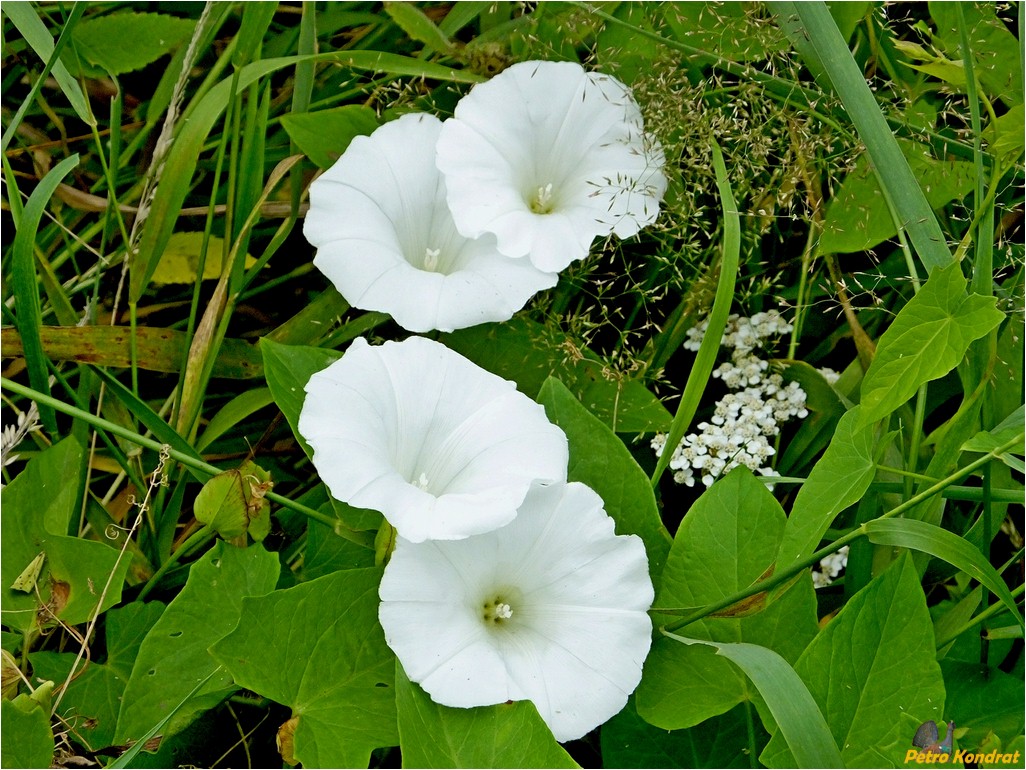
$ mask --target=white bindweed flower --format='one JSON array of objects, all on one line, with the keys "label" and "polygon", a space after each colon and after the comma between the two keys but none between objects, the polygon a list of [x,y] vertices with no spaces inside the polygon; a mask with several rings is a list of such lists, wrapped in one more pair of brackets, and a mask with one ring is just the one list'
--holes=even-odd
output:
[{"label": "white bindweed flower", "polygon": [[417,543],[426,539],[459,539],[498,528],[513,520],[532,483],[565,482],[569,450],[564,432],[549,422],[542,407],[515,389],[515,385],[488,372],[439,343],[415,336],[404,341],[371,346],[362,338],[356,339],[343,357],[309,379],[298,429],[314,450],[313,462],[334,498],[358,507],[380,511],[404,538]]},{"label": "white bindweed flower", "polygon": [[387,312],[405,329],[419,333],[432,330],[450,331],[485,322],[507,320],[537,292],[556,285],[558,276],[538,270],[526,259],[509,259],[498,252],[495,239],[486,235],[472,241],[457,232],[448,208],[444,180],[435,165],[435,147],[442,122],[427,114],[410,114],[379,127],[370,137],[356,137],[339,161],[311,184],[310,207],[304,226],[305,236],[318,249],[314,262],[353,307]]},{"label": "white bindweed flower", "polygon": [[501,529],[456,542],[435,541],[413,544],[400,539],[381,580],[379,617],[387,640],[411,680],[420,684],[436,703],[463,708],[530,699],[559,742],[579,738],[620,711],[638,684],[651,641],[652,625],[647,613],[654,597],[644,548],[638,536],[617,536],[597,494],[581,483],[532,487],[515,520]]},{"label": "white bindweed flower", "polygon": [[667,185],[663,152],[657,141],[644,132],[641,113],[628,88],[610,76],[584,70],[578,63],[531,61],[513,65],[489,81],[474,87],[456,106],[454,118],[446,121],[439,136],[437,162],[445,177],[450,211],[461,233],[471,237],[493,232],[503,255],[529,258],[539,269],[553,273],[586,256],[594,239],[611,233],[626,239],[654,221]]}]

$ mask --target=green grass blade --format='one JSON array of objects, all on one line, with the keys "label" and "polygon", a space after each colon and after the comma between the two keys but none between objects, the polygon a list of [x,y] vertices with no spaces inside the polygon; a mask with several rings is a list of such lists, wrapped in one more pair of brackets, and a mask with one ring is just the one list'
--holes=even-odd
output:
[{"label": "green grass blade", "polygon": [[709,316],[707,329],[686,384],[669,432],[664,450],[659,458],[651,479],[653,486],[657,485],[663,473],[669,465],[673,452],[685,434],[697,409],[713,369],[732,302],[738,269],[741,241],[740,218],[729,182],[722,152],[714,142],[712,146],[714,168],[724,216],[724,234],[723,255],[720,266],[720,275],[712,309]]},{"label": "green grass blade", "polygon": [[392,19],[411,39],[424,44],[427,49],[445,53],[449,52],[452,48],[452,43],[446,34],[421,10],[411,3],[405,2],[386,2],[383,9]]},{"label": "green grass blade", "polygon": [[[38,229],[45,207],[61,182],[78,164],[79,158],[77,154],[66,159],[53,168],[39,183],[28,199],[12,247],[12,264],[11,275],[17,314],[17,325],[22,341],[30,383],[34,389],[45,394],[50,394],[46,361],[40,336],[41,318],[41,308],[35,267],[34,250]],[[53,434],[57,433],[56,418],[53,410],[40,404],[40,418],[47,430]]]},{"label": "green grass blade", "polygon": [[794,39],[798,52],[819,63],[841,101],[866,147],[883,192],[891,202],[928,274],[933,268],[948,265],[953,259],[939,224],[905,158],[871,90],[823,2],[778,2],[769,2],[769,6],[778,16],[792,21],[796,20]]},{"label": "green grass blade", "polygon": [[977,548],[963,538],[942,528],[915,519],[877,519],[864,524],[863,528],[872,543],[914,549],[946,561],[978,581],[1000,598],[1019,623],[1023,626],[1023,618],[1007,585],[987,559]]},{"label": "green grass blade", "polygon": [[797,768],[842,768],[845,764],[822,713],[805,684],[791,666],[777,653],[767,648],[747,643],[720,643],[688,638],[664,631],[667,636],[685,644],[704,644],[715,648],[719,654],[738,666],[755,685],[773,716],[795,759]]},{"label": "green grass blade", "polygon": [[[36,54],[49,65],[49,70],[68,99],[77,116],[88,125],[95,126],[95,121],[92,115],[81,87],[59,58],[60,50],[69,38],[74,25],[85,10],[85,3],[73,10],[56,47],[49,32],[34,10],[33,4],[28,2],[20,3],[6,3],[2,9]],[[25,111],[19,110],[18,115],[9,124],[2,141],[2,146],[5,151]],[[25,109],[34,99],[34,94],[39,88],[34,87],[32,96],[23,102]],[[46,69],[36,81],[40,86],[46,79]]]},{"label": "green grass blade", "polygon": [[472,73],[454,69],[400,55],[374,51],[351,51],[305,56],[280,57],[254,62],[240,70],[237,82],[232,78],[224,80],[212,88],[189,113],[165,161],[165,168],[174,170],[174,175],[165,176],[157,190],[141,236],[138,250],[131,256],[130,303],[139,303],[175,226],[179,212],[192,184],[192,178],[208,135],[233,95],[233,83],[241,90],[262,77],[305,60],[330,62],[391,75],[403,75],[467,83],[481,82],[483,78]]}]

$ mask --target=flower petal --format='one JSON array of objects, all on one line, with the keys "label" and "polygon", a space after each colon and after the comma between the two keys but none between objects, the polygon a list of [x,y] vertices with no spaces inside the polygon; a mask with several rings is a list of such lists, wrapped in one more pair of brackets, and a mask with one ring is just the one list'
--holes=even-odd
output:
[{"label": "flower petal", "polygon": [[404,328],[417,332],[462,328],[484,322],[507,320],[540,290],[554,286],[558,276],[538,270],[526,259],[512,260],[500,254],[491,235],[472,240],[458,234],[446,203],[444,182],[434,163],[435,147],[442,122],[427,114],[406,115],[379,128],[369,137],[356,137],[340,160],[310,185],[311,206],[304,224],[304,234],[318,249],[314,263],[355,308],[388,312]]},{"label": "flower petal", "polygon": [[444,123],[438,142],[437,163],[445,178],[449,206],[459,232],[471,237],[494,233],[499,251],[511,257],[529,257],[538,268],[553,273],[586,256],[593,238],[613,233],[625,239],[655,220],[667,183],[663,173],[664,157],[658,143],[644,132],[641,114],[628,88],[612,77],[587,71],[573,62],[523,62],[512,66],[488,82],[474,87],[457,105],[454,118]]},{"label": "flower petal", "polygon": [[402,537],[417,542],[427,539],[458,539],[494,529],[512,520],[533,482],[565,481],[568,453],[565,435],[547,420],[543,408],[516,390],[514,384],[491,374],[435,341],[414,337],[400,343],[390,342],[373,347],[358,338],[341,359],[310,379],[298,429],[314,449],[313,462],[334,497],[352,505],[381,511]]},{"label": "flower petal", "polygon": [[[577,739],[618,712],[641,679],[642,665],[650,647],[652,626],[647,611],[654,598],[643,544],[636,536],[617,536],[597,494],[581,483],[534,485],[515,519],[506,527],[459,541],[412,543],[400,538],[382,579],[380,619],[388,641],[412,681],[418,682],[435,701],[450,706],[490,705],[508,700],[530,699],[559,741]],[[499,622],[488,611],[500,601],[509,604]]]}]

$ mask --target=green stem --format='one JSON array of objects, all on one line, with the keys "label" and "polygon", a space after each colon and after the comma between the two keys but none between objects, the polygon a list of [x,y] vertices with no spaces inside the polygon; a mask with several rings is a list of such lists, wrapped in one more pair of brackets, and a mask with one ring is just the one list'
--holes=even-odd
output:
[{"label": "green stem", "polygon": [[[941,640],[937,641],[936,648],[941,649],[955,640],[962,634],[983,622],[985,620],[1007,609],[1005,605],[999,602],[991,605],[972,618],[959,628]],[[1017,598],[1023,595],[1026,584],[1021,584],[1010,591],[1013,598]]]},{"label": "green stem", "polygon": [[194,533],[164,562],[143,587],[137,598],[140,602],[148,595],[166,573],[184,556],[198,546],[216,535],[214,528],[209,525],[206,525]]},{"label": "green stem", "polygon": [[[0,387],[7,390],[53,408],[76,419],[80,419],[96,428],[105,430],[141,446],[158,452],[164,449],[171,458],[184,465],[211,476],[219,475],[222,470],[206,462],[172,448],[167,448],[160,442],[140,435],[133,431],[10,380],[0,377]],[[339,519],[325,514],[272,492],[268,492],[265,496],[269,500],[332,528],[339,536],[365,547],[365,542],[353,531],[342,525]]]},{"label": "green stem", "polygon": [[[665,626],[661,629],[664,633],[677,631],[707,616],[720,611],[756,594],[769,591],[787,582],[805,569],[867,534],[863,524],[837,540],[767,579],[753,584],[723,599],[692,612],[678,621]],[[1013,439],[945,478],[879,517],[878,520],[895,518],[912,509],[920,503],[965,477],[1023,441],[1026,434],[1021,433]],[[657,612],[673,615],[673,610],[659,608]]]}]

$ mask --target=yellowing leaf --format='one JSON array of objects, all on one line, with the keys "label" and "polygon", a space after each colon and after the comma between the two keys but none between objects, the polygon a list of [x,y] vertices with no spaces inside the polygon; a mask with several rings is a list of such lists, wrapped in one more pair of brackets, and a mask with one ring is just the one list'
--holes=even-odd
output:
[{"label": "yellowing leaf", "polygon": [[[190,284],[196,281],[199,256],[203,240],[203,232],[180,232],[172,235],[165,250],[158,263],[152,279],[155,284]],[[202,278],[207,280],[220,278],[222,269],[222,256],[224,252],[224,240],[211,234],[209,240]],[[255,258],[247,254],[245,258],[245,266],[248,270],[256,263]]]}]

